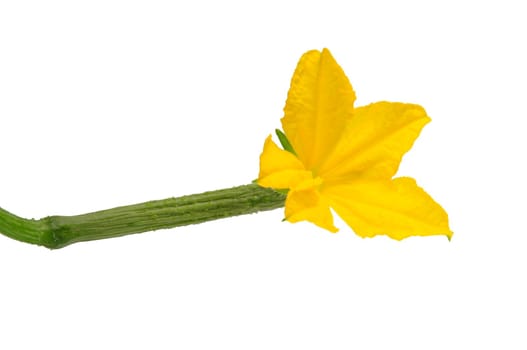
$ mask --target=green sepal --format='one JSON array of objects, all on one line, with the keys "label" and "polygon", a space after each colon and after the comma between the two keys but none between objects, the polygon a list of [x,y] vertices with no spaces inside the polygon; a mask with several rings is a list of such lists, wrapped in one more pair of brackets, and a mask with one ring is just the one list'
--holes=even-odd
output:
[{"label": "green sepal", "polygon": [[285,150],[297,156],[297,155],[292,146],[287,138],[287,137],[281,130],[277,129],[275,129],[275,132],[284,150]]}]

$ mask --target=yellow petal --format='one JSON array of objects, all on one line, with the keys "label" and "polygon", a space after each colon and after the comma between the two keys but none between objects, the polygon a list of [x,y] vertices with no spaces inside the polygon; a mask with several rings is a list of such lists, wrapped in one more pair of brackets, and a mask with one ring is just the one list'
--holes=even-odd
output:
[{"label": "yellow petal", "polygon": [[339,230],[334,226],[332,213],[331,213],[328,202],[321,197],[317,189],[320,184],[320,179],[311,179],[306,181],[305,181],[296,188],[289,191],[285,204],[285,216],[286,220],[293,223],[301,221],[308,221],[315,224],[320,227],[328,230],[334,233]]},{"label": "yellow petal", "polygon": [[301,162],[291,153],[280,149],[272,140],[271,136],[268,136],[264,144],[264,148],[260,158],[260,169],[258,181],[258,184],[263,187],[269,187],[277,189],[284,189],[293,187],[305,180],[312,178],[311,172],[305,170]]},{"label": "yellow petal", "polygon": [[282,120],[283,129],[299,158],[308,170],[317,171],[317,167],[327,156],[339,139],[346,123],[350,118],[353,112],[353,104],[355,100],[355,94],[346,76],[329,51],[325,48],[322,52],[316,51],[309,51],[302,56],[293,76]]},{"label": "yellow petal", "polygon": [[445,235],[450,238],[452,233],[449,227],[447,214],[440,205],[436,202],[410,178],[398,178],[393,180],[357,181],[347,184],[328,186],[324,187],[321,192],[328,200],[331,206],[337,213],[360,237],[371,237],[381,233],[398,240],[411,236]]},{"label": "yellow petal", "polygon": [[353,116],[349,122],[339,142],[320,169],[319,175],[328,181],[332,179],[351,178],[355,176],[380,179],[389,179],[394,176],[399,166],[402,156],[410,149],[421,130],[430,120],[423,108],[417,105],[399,103],[379,102],[362,107],[356,108]]}]

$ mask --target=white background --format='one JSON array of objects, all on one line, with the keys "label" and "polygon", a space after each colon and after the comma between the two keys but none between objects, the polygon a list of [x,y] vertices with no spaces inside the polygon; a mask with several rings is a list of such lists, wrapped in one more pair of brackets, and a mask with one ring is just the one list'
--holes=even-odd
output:
[{"label": "white background", "polygon": [[361,105],[382,100],[420,103],[433,119],[404,159],[399,174],[414,177],[448,212],[455,237],[412,238],[399,242],[383,237],[362,240],[339,220],[340,232],[336,236],[310,225],[283,223],[281,210],[152,233],[74,245],[57,252],[0,237],[0,349],[478,349],[525,349],[527,345],[527,267],[525,159],[526,27],[522,1],[389,1],[209,2],[141,1],[0,1],[0,206],[21,216],[37,218],[54,214],[77,214],[126,204],[246,184],[257,176],[259,156],[265,137],[278,126],[291,76],[303,51],[328,47],[349,76]]}]

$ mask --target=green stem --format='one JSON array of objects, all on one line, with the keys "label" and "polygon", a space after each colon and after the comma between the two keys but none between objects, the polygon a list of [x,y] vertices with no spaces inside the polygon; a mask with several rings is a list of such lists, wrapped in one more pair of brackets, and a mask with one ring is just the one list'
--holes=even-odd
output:
[{"label": "green stem", "polygon": [[285,195],[270,189],[263,188],[255,184],[251,184],[242,186],[180,197],[153,201],[131,205],[85,214],[73,216],[50,216],[38,220],[21,218],[0,208],[0,232],[9,237],[23,242],[40,245],[53,249],[61,248],[76,242],[95,240],[116,237],[125,235],[200,223],[217,219],[275,209],[284,206]]}]

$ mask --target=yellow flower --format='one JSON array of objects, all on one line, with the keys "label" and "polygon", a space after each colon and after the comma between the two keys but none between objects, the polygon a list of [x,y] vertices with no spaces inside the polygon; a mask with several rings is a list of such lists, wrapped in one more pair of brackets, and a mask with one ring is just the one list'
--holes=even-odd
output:
[{"label": "yellow flower", "polygon": [[332,232],[339,230],[334,225],[330,207],[360,236],[369,237],[380,234],[385,234],[395,239],[401,239],[415,235],[446,235],[450,238],[452,234],[449,228],[447,213],[411,178],[405,177],[393,178],[403,155],[409,150],[422,129],[430,120],[423,108],[413,104],[379,102],[354,109],[355,94],[346,76],[329,51],[325,49],[321,51],[309,51],[302,56],[294,74],[281,121],[285,135],[278,134],[286,150],[279,148],[272,140],[270,136],[266,139],[260,161],[259,186],[277,189],[289,189],[285,205],[285,219],[290,222],[309,221]]}]

